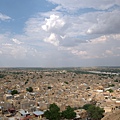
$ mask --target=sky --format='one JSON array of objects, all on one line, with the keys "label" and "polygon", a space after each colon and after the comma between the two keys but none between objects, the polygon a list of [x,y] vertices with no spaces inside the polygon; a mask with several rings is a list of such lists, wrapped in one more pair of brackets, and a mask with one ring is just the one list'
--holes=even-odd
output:
[{"label": "sky", "polygon": [[80,67],[103,66],[120,66],[120,0],[0,0],[0,67]]}]

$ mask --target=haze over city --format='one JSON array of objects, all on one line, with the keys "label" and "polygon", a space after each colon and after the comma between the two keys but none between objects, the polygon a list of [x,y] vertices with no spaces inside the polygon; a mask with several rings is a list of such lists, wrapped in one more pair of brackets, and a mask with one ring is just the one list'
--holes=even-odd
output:
[{"label": "haze over city", "polygon": [[85,1],[81,0],[0,0],[0,67],[63,67],[98,66],[120,66],[120,0],[102,0],[98,1],[94,0],[89,0]]}]

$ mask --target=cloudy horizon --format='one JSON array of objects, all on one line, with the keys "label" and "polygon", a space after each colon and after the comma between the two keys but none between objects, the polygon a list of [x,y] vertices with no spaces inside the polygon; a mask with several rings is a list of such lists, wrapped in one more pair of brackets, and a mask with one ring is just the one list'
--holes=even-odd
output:
[{"label": "cloudy horizon", "polygon": [[99,1],[93,0],[85,1],[81,0],[24,0],[10,0],[12,1],[5,0],[1,0],[0,3],[0,67],[78,67],[101,66],[120,66],[120,0],[103,0]]}]

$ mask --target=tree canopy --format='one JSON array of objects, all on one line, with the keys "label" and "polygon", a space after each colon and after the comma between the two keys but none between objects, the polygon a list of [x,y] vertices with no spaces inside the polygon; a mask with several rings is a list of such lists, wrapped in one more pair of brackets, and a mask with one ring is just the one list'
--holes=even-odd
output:
[{"label": "tree canopy", "polygon": [[47,119],[52,120],[60,120],[60,108],[54,103],[52,104],[50,104],[49,109],[50,110],[47,110],[44,114]]},{"label": "tree canopy", "polygon": [[72,119],[76,117],[76,112],[75,114],[74,109],[69,106],[65,109],[67,110],[65,110],[61,112],[60,113],[60,108],[54,103],[52,104],[50,104],[49,109],[50,110],[45,111],[45,113],[44,114],[47,119],[52,120],[56,120],[65,119],[63,118],[68,119]]},{"label": "tree canopy", "polygon": [[33,88],[31,87],[27,88],[26,87],[26,91],[31,92],[33,92]]},{"label": "tree canopy", "polygon": [[12,95],[20,93],[16,90],[12,90],[11,93]]},{"label": "tree canopy", "polygon": [[101,108],[97,106],[97,108],[95,105],[89,104],[87,104],[83,106],[83,109],[87,110],[88,114],[88,115],[91,119],[92,120],[101,120],[102,116],[103,118],[103,113],[105,112],[104,109]]},{"label": "tree canopy", "polygon": [[86,110],[88,110],[89,107],[93,105],[91,104],[85,104],[82,108]]},{"label": "tree canopy", "polygon": [[4,78],[6,76],[4,74],[0,74],[0,78]]},{"label": "tree canopy", "polygon": [[110,93],[113,92],[115,92],[111,89],[106,90],[110,92]]},{"label": "tree canopy", "polygon": [[72,119],[76,117],[76,112],[75,114],[74,109],[69,106],[68,106],[66,110],[64,111],[62,111],[62,117],[68,119]]}]

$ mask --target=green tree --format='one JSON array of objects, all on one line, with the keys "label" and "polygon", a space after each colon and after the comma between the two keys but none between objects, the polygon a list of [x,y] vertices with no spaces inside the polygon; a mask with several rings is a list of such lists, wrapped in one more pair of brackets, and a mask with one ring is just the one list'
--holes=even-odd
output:
[{"label": "green tree", "polygon": [[76,117],[76,112],[75,114],[74,109],[69,106],[68,106],[66,110],[64,111],[62,111],[62,117],[68,119],[72,119]]},{"label": "green tree", "polygon": [[27,88],[26,87],[26,91],[31,92],[33,92],[33,88],[31,87]]},{"label": "green tree", "polygon": [[49,86],[48,85],[48,89],[51,89],[53,87]]},{"label": "green tree", "polygon": [[113,84],[109,84],[108,87],[114,87],[116,85]]},{"label": "green tree", "polygon": [[106,90],[110,92],[110,93],[113,92],[115,92],[111,89]]},{"label": "green tree", "polygon": [[50,110],[45,111],[45,113],[44,114],[47,119],[52,120],[60,120],[60,108],[54,103],[52,104],[50,104],[49,109]]},{"label": "green tree", "polygon": [[88,111],[87,109],[88,115],[91,119],[92,120],[101,120],[101,119],[103,116],[104,111],[105,113],[104,109],[100,108],[101,107],[97,107],[94,105],[90,105],[92,106],[88,107]]},{"label": "green tree", "polygon": [[4,74],[0,74],[0,78],[4,78],[6,76]]},{"label": "green tree", "polygon": [[116,79],[115,81],[114,79],[114,82],[118,82],[120,81]]},{"label": "green tree", "polygon": [[88,110],[89,107],[93,105],[91,104],[85,104],[82,108],[86,110]]},{"label": "green tree", "polygon": [[64,83],[68,84],[68,82],[66,80]]},{"label": "green tree", "polygon": [[11,93],[12,95],[17,94],[18,94],[20,93],[16,90],[12,90]]}]

